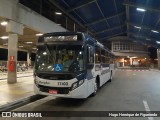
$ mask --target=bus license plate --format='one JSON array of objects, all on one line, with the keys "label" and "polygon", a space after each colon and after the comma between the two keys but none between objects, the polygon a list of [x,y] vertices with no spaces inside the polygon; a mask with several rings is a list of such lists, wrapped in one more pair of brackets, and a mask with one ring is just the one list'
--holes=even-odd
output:
[{"label": "bus license plate", "polygon": [[57,94],[59,92],[56,90],[49,90],[48,92],[51,94]]}]

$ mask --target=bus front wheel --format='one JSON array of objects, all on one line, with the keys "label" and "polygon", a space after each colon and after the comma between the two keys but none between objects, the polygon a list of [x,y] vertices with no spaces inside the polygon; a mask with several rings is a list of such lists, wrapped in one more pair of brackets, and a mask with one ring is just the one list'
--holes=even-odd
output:
[{"label": "bus front wheel", "polygon": [[112,80],[112,72],[111,70],[110,78],[108,82],[111,82]]},{"label": "bus front wheel", "polygon": [[91,95],[91,96],[95,96],[97,93],[98,88],[98,84],[97,80],[95,80],[94,87],[94,91]]}]

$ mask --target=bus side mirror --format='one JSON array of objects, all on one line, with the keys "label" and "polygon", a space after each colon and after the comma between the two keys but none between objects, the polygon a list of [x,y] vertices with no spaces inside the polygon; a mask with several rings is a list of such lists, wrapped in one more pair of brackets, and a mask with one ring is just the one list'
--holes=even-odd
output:
[{"label": "bus side mirror", "polygon": [[90,69],[88,70],[93,69],[94,65],[95,64],[88,63],[87,65],[87,69]]}]

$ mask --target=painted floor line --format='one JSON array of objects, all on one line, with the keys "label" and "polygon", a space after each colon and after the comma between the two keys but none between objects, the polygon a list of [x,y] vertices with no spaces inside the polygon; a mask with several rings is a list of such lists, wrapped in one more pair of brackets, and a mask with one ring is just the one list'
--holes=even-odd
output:
[{"label": "painted floor line", "polygon": [[[143,100],[144,108],[145,106],[145,111],[150,112],[150,109],[148,104],[146,100]],[[154,120],[154,118],[152,117],[148,117],[148,120]]]}]

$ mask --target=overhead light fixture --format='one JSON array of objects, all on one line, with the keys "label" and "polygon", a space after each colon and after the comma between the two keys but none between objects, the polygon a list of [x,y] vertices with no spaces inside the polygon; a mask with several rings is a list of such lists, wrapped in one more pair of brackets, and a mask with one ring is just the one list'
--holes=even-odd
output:
[{"label": "overhead light fixture", "polygon": [[35,35],[37,36],[42,36],[43,34],[42,33],[38,33],[38,34]]},{"label": "overhead light fixture", "polygon": [[34,42],[25,42],[28,44],[32,44]]},{"label": "overhead light fixture", "polygon": [[37,50],[37,48],[33,48],[31,49]]},{"label": "overhead light fixture", "polygon": [[141,29],[141,27],[137,26],[133,26],[136,28]]},{"label": "overhead light fixture", "polygon": [[62,24],[56,24],[60,26]]},{"label": "overhead light fixture", "polygon": [[137,8],[136,10],[138,11],[145,12],[146,10],[142,8]]},{"label": "overhead light fixture", "polygon": [[152,39],[146,38],[147,41],[148,39],[148,41]]},{"label": "overhead light fixture", "polygon": [[19,46],[21,48],[24,46]]},{"label": "overhead light fixture", "polygon": [[10,38],[7,36],[4,36],[0,37],[0,38],[4,40]]},{"label": "overhead light fixture", "polygon": [[56,15],[62,15],[62,13],[60,12],[55,12]]},{"label": "overhead light fixture", "polygon": [[1,24],[2,26],[6,26],[8,23],[7,21],[2,21]]},{"label": "overhead light fixture", "polygon": [[47,55],[47,52],[43,52],[43,55]]},{"label": "overhead light fixture", "polygon": [[160,33],[158,31],[152,30],[151,31],[155,33]]},{"label": "overhead light fixture", "polygon": [[160,44],[160,41],[155,41],[159,44]]},{"label": "overhead light fixture", "polygon": [[2,44],[5,46],[6,46],[9,44],[7,43]]}]

